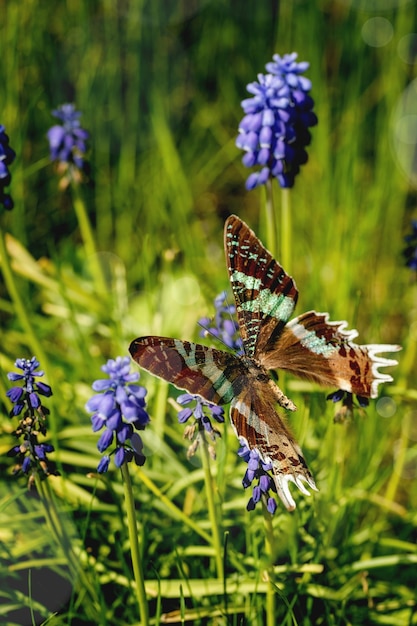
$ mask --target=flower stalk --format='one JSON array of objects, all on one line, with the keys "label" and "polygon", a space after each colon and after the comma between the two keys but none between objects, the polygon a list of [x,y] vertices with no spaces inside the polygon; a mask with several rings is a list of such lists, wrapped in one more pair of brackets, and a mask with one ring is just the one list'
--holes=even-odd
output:
[{"label": "flower stalk", "polygon": [[141,551],[139,543],[135,506],[130,475],[127,464],[122,464],[121,471],[123,480],[127,522],[132,563],[135,585],[136,596],[140,614],[141,626],[149,626],[149,616],[148,603],[146,595],[144,572],[143,567]]},{"label": "flower stalk", "polygon": [[268,584],[266,595],[266,626],[275,626],[276,622],[276,592],[274,582],[273,557],[275,550],[275,536],[272,522],[272,518],[267,509],[267,508],[263,502],[262,510],[264,519],[265,537],[265,551],[269,561],[267,572],[266,571]]},{"label": "flower stalk", "polygon": [[281,251],[280,256],[281,263],[286,272],[291,272],[291,264],[292,253],[291,249],[292,237],[292,226],[291,203],[289,189],[284,187],[281,191],[281,217],[280,240]]},{"label": "flower stalk", "polygon": [[223,546],[221,540],[221,533],[219,521],[218,508],[216,505],[215,498],[216,489],[214,480],[211,471],[210,457],[206,434],[203,428],[198,435],[202,438],[201,454],[204,473],[205,491],[207,500],[208,512],[212,534],[212,543],[214,550],[216,569],[218,578],[222,580],[224,578],[223,557]]}]

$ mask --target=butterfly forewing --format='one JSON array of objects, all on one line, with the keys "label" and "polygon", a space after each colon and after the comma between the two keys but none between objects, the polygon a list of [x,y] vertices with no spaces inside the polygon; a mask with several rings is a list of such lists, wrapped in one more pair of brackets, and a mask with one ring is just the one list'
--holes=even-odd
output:
[{"label": "butterfly forewing", "polygon": [[228,219],[225,225],[225,250],[230,280],[235,300],[240,330],[244,346],[245,352],[248,356],[256,356],[262,353],[271,337],[277,337],[293,312],[297,300],[298,294],[294,281],[285,272],[264,247],[250,228],[237,217],[232,215]]},{"label": "butterfly forewing", "polygon": [[241,360],[231,354],[202,345],[176,339],[153,336],[137,338],[131,343],[129,350],[134,360],[144,369],[159,377],[192,394],[198,395],[211,402],[220,405],[228,403],[239,393],[244,384]]}]

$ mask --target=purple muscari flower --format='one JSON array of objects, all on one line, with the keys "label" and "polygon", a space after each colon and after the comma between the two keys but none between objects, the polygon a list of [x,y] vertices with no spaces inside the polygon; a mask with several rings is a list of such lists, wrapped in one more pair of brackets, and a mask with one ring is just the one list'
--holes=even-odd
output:
[{"label": "purple muscari flower", "polygon": [[44,375],[43,371],[39,369],[39,363],[36,358],[27,359],[21,358],[16,360],[15,365],[21,372],[12,372],[7,375],[9,379],[14,382],[19,381],[20,385],[11,388],[5,393],[14,406],[10,412],[10,417],[21,416],[18,426],[13,435],[21,441],[8,452],[8,456],[16,459],[14,473],[22,472],[29,476],[29,485],[33,484],[36,474],[42,479],[51,474],[57,475],[58,473],[52,466],[47,457],[54,449],[52,445],[44,442],[39,442],[39,435],[45,436],[47,431],[46,426],[46,417],[50,412],[42,403],[41,396],[49,397],[53,394],[50,386],[35,379]]},{"label": "purple muscari flower", "polygon": [[[255,449],[250,450],[245,443],[238,451],[238,455],[246,461],[248,465],[242,483],[244,488],[252,487],[252,494],[248,501],[247,508],[248,511],[253,510],[258,502],[262,500],[271,514],[274,514],[277,507],[276,499],[270,493],[270,491],[276,493],[276,488],[273,479],[269,473],[272,469],[271,463],[264,462],[260,456],[259,452]],[[255,481],[254,485],[251,484]]]},{"label": "purple muscari flower", "polygon": [[199,336],[206,337],[210,335],[218,339],[229,348],[239,354],[243,354],[243,346],[238,324],[234,317],[236,309],[234,304],[228,304],[227,299],[227,292],[223,291],[214,299],[215,311],[214,319],[206,318],[201,318],[198,323],[203,328]]},{"label": "purple muscari flower", "polygon": [[415,272],[417,272],[417,220],[412,220],[411,224],[412,232],[404,237],[404,239],[407,245],[403,252],[403,254],[406,260],[406,266]]},{"label": "purple muscari flower", "polygon": [[14,204],[11,196],[4,191],[6,187],[10,185],[11,177],[8,167],[14,160],[16,155],[13,149],[9,145],[9,138],[5,131],[5,127],[0,124],[0,204],[3,204],[4,208],[8,210],[13,209]]},{"label": "purple muscari flower", "polygon": [[98,474],[99,473],[103,473],[107,472],[109,465],[110,461],[110,457],[108,455],[104,455],[101,459],[97,467]]},{"label": "purple muscari flower", "polygon": [[22,381],[22,386],[11,388],[5,393],[14,405],[11,412],[11,416],[20,414],[26,406],[26,410],[41,408],[41,401],[38,394],[49,397],[53,394],[50,386],[44,383],[35,380],[36,377],[40,377],[44,375],[43,371],[38,369],[39,363],[34,356],[30,360],[22,358],[16,360],[15,366],[24,373],[11,372],[6,376],[12,381]]},{"label": "purple muscari flower", "polygon": [[308,157],[305,147],[310,143],[311,137],[308,128],[317,124],[317,118],[313,111],[314,102],[308,93],[311,88],[311,81],[300,74],[310,66],[305,62],[296,63],[297,53],[281,56],[274,54],[272,62],[266,64],[267,74],[258,74],[258,81],[247,85],[247,89],[254,97],[243,100],[241,104],[245,114],[239,126],[239,134],[236,140],[237,147],[245,151],[242,161],[246,167],[258,167],[257,171],[251,174],[246,181],[246,189],[252,189],[267,182],[271,178],[276,178],[281,187],[292,187],[300,166],[306,162]]},{"label": "purple muscari flower", "polygon": [[[182,406],[186,406],[186,408],[182,409],[178,412],[178,420],[181,424],[187,422],[193,416],[195,421],[186,427],[184,432],[184,436],[193,442],[188,449],[188,458],[194,455],[200,442],[200,431],[205,431],[210,437],[212,441],[215,441],[216,437],[221,435],[219,431],[213,427],[211,420],[213,419],[219,423],[224,423],[224,408],[207,401],[200,396],[184,393],[177,396],[177,402]],[[215,457],[214,449],[210,447],[209,451],[212,457]],[[193,406],[187,406],[189,404]]]},{"label": "purple muscari flower", "polygon": [[80,120],[81,112],[75,110],[74,104],[63,104],[51,113],[53,116],[61,120],[62,124],[52,126],[47,133],[50,150],[50,157],[52,161],[57,161],[61,164],[69,165],[73,165],[80,170],[84,168],[84,155],[86,151],[86,141],[90,134],[80,126]]},{"label": "purple muscari flower", "polygon": [[110,455],[114,454],[114,462],[117,468],[134,459],[137,465],[143,465],[145,459],[142,440],[136,431],[144,429],[149,422],[149,416],[145,409],[145,397],[147,392],[145,388],[134,383],[139,380],[139,372],[130,373],[130,357],[119,357],[109,360],[101,368],[110,378],[96,380],[92,386],[93,390],[100,392],[89,400],[86,405],[87,411],[94,413],[91,418],[93,432],[96,432],[104,428],[97,445],[100,452],[106,452],[114,443],[114,448],[111,453],[104,456],[99,463],[97,469],[99,473],[107,472],[110,461]]},{"label": "purple muscari flower", "polygon": [[369,398],[361,396],[355,396],[359,405],[355,405],[353,398],[353,394],[338,388],[338,390],[327,395],[326,399],[332,401],[335,403],[342,401],[342,407],[335,412],[334,421],[337,422],[342,422],[352,417],[354,408],[365,409],[369,404]]},{"label": "purple muscari flower", "polygon": [[177,402],[182,406],[193,403],[196,403],[192,408],[188,407],[179,411],[178,414],[178,421],[181,423],[185,423],[193,415],[195,419],[200,422],[207,432],[212,433],[214,430],[211,422],[211,418],[215,419],[218,423],[224,423],[224,408],[209,402],[197,395],[193,395],[188,393],[184,393],[177,397]]}]

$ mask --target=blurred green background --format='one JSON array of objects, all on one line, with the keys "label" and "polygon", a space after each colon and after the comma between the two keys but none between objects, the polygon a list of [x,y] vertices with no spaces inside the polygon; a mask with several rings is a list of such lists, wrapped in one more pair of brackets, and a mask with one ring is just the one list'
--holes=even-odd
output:
[{"label": "blurred green background", "polygon": [[[417,291],[414,275],[403,265],[403,237],[416,213],[416,2],[388,0],[290,1],[155,0],[26,2],[0,0],[0,123],[5,125],[17,157],[11,168],[14,211],[0,215],[1,236],[8,251],[1,260],[0,306],[1,336],[0,354],[3,440],[1,447],[1,570],[4,624],[33,623],[13,612],[28,604],[27,571],[67,581],[68,589],[57,604],[36,595],[38,623],[134,624],[139,618],[129,584],[128,552],[117,472],[97,484],[85,475],[96,468],[99,456],[84,406],[103,362],[125,353],[132,338],[153,333],[196,340],[198,317],[213,314],[212,298],[228,285],[223,249],[223,221],[235,212],[266,242],[264,189],[245,191],[246,171],[234,143],[248,83],[254,81],[274,53],[298,52],[298,61],[309,61],[318,126],[313,128],[308,160],[291,191],[292,234],[290,268],[301,294],[296,312],[328,310],[332,319],[347,319],[364,343],[400,343],[403,348],[393,384],[383,389],[381,400],[346,425],[333,424],[333,409],[318,388],[285,379],[286,389],[300,410],[290,418],[321,492],[308,499],[297,493],[298,510],[292,515],[280,510],[273,519],[275,539],[267,550],[261,508],[249,514],[241,484],[244,468],[236,458],[237,441],[225,428],[212,471],[221,529],[230,531],[225,562],[229,591],[216,587],[212,548],[192,524],[210,534],[200,459],[187,460],[182,431],[166,395],[175,398],[177,392],[142,372],[152,421],[147,442],[149,457],[143,471],[178,510],[173,511],[136,476],[138,517],[146,576],[155,595],[149,609],[158,624],[162,612],[178,611],[176,624],[193,608],[195,624],[264,624],[268,614],[263,573],[272,559],[275,568],[276,624],[417,624],[415,591],[417,476],[415,367]],[[34,497],[26,494],[24,479],[12,479],[6,453],[13,442],[5,395],[15,358],[37,356],[55,393],[50,400],[50,431],[62,477],[49,480],[80,551],[82,567],[96,586],[96,599],[88,611],[66,569],[65,556],[51,545]],[[73,102],[82,113],[81,123],[89,132],[90,179],[77,189],[61,190],[54,166],[49,162],[46,132],[55,121],[50,112],[64,102]],[[76,203],[85,205],[94,231],[95,252],[85,242]],[[106,290],[101,289],[95,271],[97,259],[105,276]],[[274,196],[279,223],[280,191],[276,187]],[[175,586],[158,588],[157,579]]]}]

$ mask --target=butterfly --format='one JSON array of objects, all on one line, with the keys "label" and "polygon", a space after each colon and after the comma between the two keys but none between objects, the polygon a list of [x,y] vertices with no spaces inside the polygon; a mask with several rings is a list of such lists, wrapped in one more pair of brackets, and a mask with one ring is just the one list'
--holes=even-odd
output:
[{"label": "butterfly", "polygon": [[272,465],[272,471],[277,493],[288,510],[293,510],[296,505],[288,485],[293,482],[303,494],[309,495],[308,487],[318,490],[297,442],[275,408],[277,404],[292,412],[297,408],[269,375],[268,370],[281,369],[324,386],[333,386],[359,396],[375,398],[378,394],[378,385],[393,380],[389,374],[379,372],[378,368],[397,364],[396,360],[377,356],[381,352],[394,352],[402,348],[395,345],[357,345],[352,340],[359,334],[354,330],[346,330],[347,322],[330,322],[327,313],[307,312],[290,320],[298,298],[298,292],[295,283],[247,225],[237,216],[231,215],[225,223],[224,244],[230,282],[235,301],[239,327],[244,351],[242,356],[183,340],[156,336],[148,336],[135,339],[129,347],[133,359],[144,369],[176,386],[217,405],[230,404],[230,417],[232,425],[241,444],[257,450],[262,460]]}]

